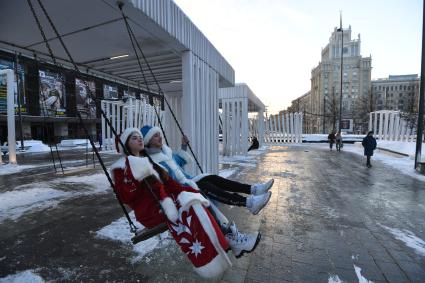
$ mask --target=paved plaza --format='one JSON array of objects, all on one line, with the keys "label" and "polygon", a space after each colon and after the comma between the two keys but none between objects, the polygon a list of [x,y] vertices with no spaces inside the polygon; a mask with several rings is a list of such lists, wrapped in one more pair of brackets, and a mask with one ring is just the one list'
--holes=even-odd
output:
[{"label": "paved plaza", "polygon": [[[237,259],[229,253],[234,264],[217,282],[359,282],[364,279],[375,282],[425,282],[425,182],[408,176],[376,161],[371,169],[366,168],[364,157],[352,153],[329,151],[325,146],[309,145],[270,146],[265,153],[235,164],[222,164],[223,169],[234,169],[236,173],[229,178],[249,183],[275,179],[270,203],[258,216],[252,216],[245,208],[221,206],[226,215],[237,223],[240,230],[248,232],[259,230],[262,234],[262,240],[254,252]],[[11,216],[0,219],[0,279],[23,270],[32,270],[46,281],[65,282],[203,282],[192,270],[190,263],[170,239],[162,240],[167,243],[135,261],[133,246],[97,237],[95,233],[123,216],[111,190],[107,188],[94,188],[100,184],[107,184],[106,179],[100,180],[100,171],[92,170],[81,173],[71,181],[62,182],[58,175],[44,172],[38,176],[36,168],[28,172],[19,173],[9,176],[1,176],[0,193],[29,189],[32,184],[41,188],[46,184],[68,197],[48,207],[36,206],[18,217]],[[87,185],[90,175],[94,179],[92,184]],[[108,157],[108,164],[114,159]]]}]

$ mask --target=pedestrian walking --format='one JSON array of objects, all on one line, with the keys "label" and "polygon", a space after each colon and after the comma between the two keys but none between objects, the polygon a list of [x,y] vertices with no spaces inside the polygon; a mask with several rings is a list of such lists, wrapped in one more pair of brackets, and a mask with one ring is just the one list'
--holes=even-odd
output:
[{"label": "pedestrian walking", "polygon": [[343,148],[343,144],[342,133],[340,132],[338,132],[336,136],[336,147],[337,151],[341,151],[342,146]]},{"label": "pedestrian walking", "polygon": [[336,136],[335,138],[335,134],[336,133],[332,132],[328,135],[328,140],[330,149],[332,152],[333,145],[335,142]]},{"label": "pedestrian walking", "polygon": [[362,143],[363,148],[364,146],[364,154],[367,158],[367,161],[366,166],[369,168],[373,167],[372,166],[370,160],[373,155],[373,152],[376,148],[377,144],[376,140],[373,136],[373,131],[369,131],[367,135],[363,140]]}]

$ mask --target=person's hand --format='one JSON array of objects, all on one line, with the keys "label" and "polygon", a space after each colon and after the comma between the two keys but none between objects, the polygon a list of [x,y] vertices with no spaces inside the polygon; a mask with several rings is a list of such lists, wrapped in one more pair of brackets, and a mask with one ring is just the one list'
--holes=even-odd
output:
[{"label": "person's hand", "polygon": [[188,140],[187,136],[184,135],[182,138],[181,144],[184,146],[187,146],[189,143],[189,138]]}]

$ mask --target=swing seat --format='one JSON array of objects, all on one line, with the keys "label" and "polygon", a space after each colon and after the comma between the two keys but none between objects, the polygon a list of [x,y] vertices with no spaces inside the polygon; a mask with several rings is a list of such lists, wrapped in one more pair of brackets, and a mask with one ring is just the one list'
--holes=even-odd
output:
[{"label": "swing seat", "polygon": [[138,242],[144,241],[168,230],[168,225],[167,227],[166,223],[162,223],[157,226],[149,229],[150,228],[146,228],[139,231],[137,231],[135,236],[131,238],[132,243],[135,244],[140,243]]}]

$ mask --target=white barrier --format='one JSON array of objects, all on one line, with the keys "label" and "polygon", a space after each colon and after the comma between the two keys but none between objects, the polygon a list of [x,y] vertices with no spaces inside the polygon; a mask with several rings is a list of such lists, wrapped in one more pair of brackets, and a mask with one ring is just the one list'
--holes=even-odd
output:
[{"label": "white barrier", "polygon": [[302,113],[287,113],[283,115],[273,115],[265,120],[266,129],[264,135],[264,142],[269,143],[302,143]]},{"label": "white barrier", "polygon": [[404,119],[402,117],[402,113],[399,111],[383,110],[372,112],[369,115],[369,131],[374,131],[376,137],[381,140],[398,141],[416,141],[416,127],[409,127],[409,123]]},{"label": "white barrier", "polygon": [[[125,128],[131,127],[140,128],[145,124],[155,126],[160,125],[156,116],[154,107],[150,105],[144,100],[141,100],[130,98],[125,102],[120,100],[114,101],[101,100],[101,106],[107,117],[110,121],[112,126],[119,135]],[[102,117],[102,137],[103,145],[106,150],[115,150],[115,138],[110,128]],[[157,106],[157,110],[160,116],[162,122],[163,113]]]}]

